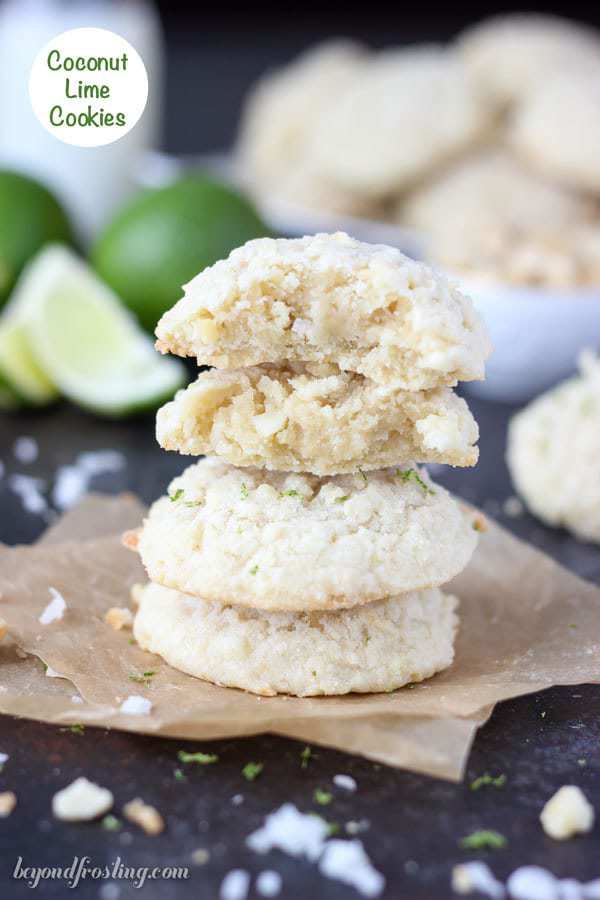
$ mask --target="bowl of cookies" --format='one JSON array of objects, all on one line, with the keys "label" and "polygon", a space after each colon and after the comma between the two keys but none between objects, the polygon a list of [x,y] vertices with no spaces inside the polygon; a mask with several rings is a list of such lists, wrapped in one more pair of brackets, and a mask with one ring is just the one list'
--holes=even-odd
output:
[{"label": "bowl of cookies", "polygon": [[475,389],[489,397],[513,402],[526,399],[569,373],[578,351],[600,334],[600,47],[600,33],[592,27],[550,15],[516,14],[493,17],[467,29],[448,44],[397,47],[376,51],[343,39],[311,48],[279,70],[266,73],[248,93],[231,165],[275,229],[291,235],[343,230],[362,240],[391,244],[444,270],[473,297],[486,321],[495,348],[485,383]]}]

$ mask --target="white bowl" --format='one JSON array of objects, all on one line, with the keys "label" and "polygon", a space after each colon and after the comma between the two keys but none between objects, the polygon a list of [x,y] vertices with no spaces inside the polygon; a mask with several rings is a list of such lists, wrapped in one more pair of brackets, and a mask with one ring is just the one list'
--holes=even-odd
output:
[{"label": "white bowl", "polygon": [[494,348],[486,367],[486,381],[470,382],[464,386],[472,394],[484,398],[513,403],[527,401],[575,371],[578,353],[585,347],[599,348],[600,344],[600,288],[574,291],[551,290],[539,288],[488,284],[460,278],[459,283],[462,290],[471,297],[486,323]]}]

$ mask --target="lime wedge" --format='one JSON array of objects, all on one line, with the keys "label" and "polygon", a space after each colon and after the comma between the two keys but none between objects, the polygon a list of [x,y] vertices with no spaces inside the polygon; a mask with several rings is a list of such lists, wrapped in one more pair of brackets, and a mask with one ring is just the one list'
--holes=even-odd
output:
[{"label": "lime wedge", "polygon": [[16,409],[21,405],[21,400],[11,389],[5,380],[4,380],[0,374],[0,411],[4,411]]},{"label": "lime wedge", "polygon": [[0,392],[5,395],[6,405],[0,400],[1,408],[13,408],[22,404],[41,406],[50,403],[58,397],[58,391],[39,366],[29,344],[22,316],[13,306],[0,319]]},{"label": "lime wedge", "polygon": [[9,309],[22,325],[31,357],[41,368],[51,383],[72,401],[97,413],[110,416],[120,416],[153,408],[172,396],[185,380],[185,370],[179,361],[159,357],[150,339],[144,334],[113,292],[71,251],[62,245],[50,245],[39,253],[27,267],[20,279]]}]

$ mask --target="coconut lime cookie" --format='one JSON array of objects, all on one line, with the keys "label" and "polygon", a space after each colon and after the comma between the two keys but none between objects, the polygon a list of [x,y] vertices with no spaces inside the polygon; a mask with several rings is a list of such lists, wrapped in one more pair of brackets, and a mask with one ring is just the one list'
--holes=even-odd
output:
[{"label": "coconut lime cookie", "polygon": [[430,482],[427,475],[414,466],[353,475],[328,477],[239,469],[212,457],[194,464],[170,484],[168,494],[153,505],[139,535],[133,538],[151,581],[208,600],[270,610],[310,611],[349,608],[398,594],[445,584],[465,567],[475,547],[477,537],[471,518],[443,488]]},{"label": "coconut lime cookie", "polygon": [[597,195],[600,191],[600,51],[597,62],[592,71],[562,73],[544,83],[527,98],[515,117],[509,135],[512,147],[527,162],[546,175],[575,189],[592,192]]},{"label": "coconut lime cookie", "polygon": [[265,695],[282,693],[304,696],[390,691],[412,682],[418,682],[449,666],[453,659],[454,638],[458,623],[455,598],[433,589],[393,597],[355,609],[336,612],[266,612],[193,598],[155,584],[150,584],[136,590],[135,598],[138,604],[133,634],[141,647],[161,656],[173,667],[204,680]]},{"label": "coconut lime cookie", "polygon": [[600,359],[588,351],[581,358],[579,376],[568,380],[540,397],[513,418],[509,430],[507,461],[515,487],[533,513],[549,525],[563,526],[580,538],[600,543]]},{"label": "coconut lime cookie", "polygon": [[461,467],[476,464],[478,428],[464,400],[447,387],[417,392],[404,391],[391,384],[382,386],[357,374],[342,372],[334,365],[292,363],[280,366],[269,365],[229,371],[214,370],[202,373],[194,384],[179,392],[173,401],[162,407],[157,416],[157,441],[165,449],[193,455],[216,455],[235,465],[327,475],[382,468],[414,459],[425,462],[443,462]]},{"label": "coconut lime cookie", "polygon": [[459,243],[472,232],[474,237],[502,226],[524,228],[535,233],[546,229],[551,222],[553,227],[561,228],[579,223],[592,216],[592,204],[577,193],[541,178],[503,150],[486,150],[455,163],[441,172],[436,179],[416,190],[402,201],[399,212],[402,221],[431,235],[457,234]]},{"label": "coconut lime cookie", "polygon": [[250,181],[255,180],[267,187],[272,185],[276,179],[302,163],[306,147],[316,123],[337,101],[340,95],[354,79],[358,78],[368,54],[360,45],[350,41],[336,40],[317,45],[303,54],[291,64],[264,76],[253,89],[245,108],[238,141],[237,154],[241,166]]},{"label": "coconut lime cookie", "polygon": [[420,461],[472,466],[477,459],[478,428],[464,401],[451,390],[456,381],[482,378],[490,341],[469,299],[431,269],[386,246],[364,244],[340,233],[251,241],[191,281],[183,298],[158,322],[157,345],[161,351],[195,356],[200,364],[215,365],[163,407],[157,417],[157,439],[164,448],[206,457],[187,468],[152,506],[141,528],[124,535],[124,544],[140,555],[151,584],[139,589],[134,633],[139,644],[190,676],[266,695],[282,693],[310,696],[391,690],[431,676],[452,664],[458,601],[439,589],[467,566],[478,539],[478,519],[417,467]]},{"label": "coconut lime cookie", "polygon": [[600,41],[594,29],[552,15],[522,14],[496,16],[469,28],[459,37],[456,47],[458,55],[475,84],[479,86],[493,104],[503,108],[520,101],[541,84],[559,72],[581,67],[588,63],[594,65],[600,54]]},{"label": "coconut lime cookie", "polygon": [[342,233],[317,235],[296,239],[262,239],[251,241],[197,276],[184,288],[185,296],[161,318],[156,330],[158,350],[197,357],[198,363],[225,369],[286,361],[332,363],[347,371],[359,373],[379,383],[395,382],[400,389],[421,390],[483,378],[485,361],[491,349],[485,329],[470,300],[434,270],[401,254],[396,248],[359,242]]},{"label": "coconut lime cookie", "polygon": [[490,119],[486,105],[455,58],[441,47],[425,46],[417,49],[405,48],[381,53],[342,94],[335,105],[316,123],[309,150],[314,166],[333,182],[359,193],[376,198],[384,198],[409,187],[464,148],[478,141],[489,129]]}]

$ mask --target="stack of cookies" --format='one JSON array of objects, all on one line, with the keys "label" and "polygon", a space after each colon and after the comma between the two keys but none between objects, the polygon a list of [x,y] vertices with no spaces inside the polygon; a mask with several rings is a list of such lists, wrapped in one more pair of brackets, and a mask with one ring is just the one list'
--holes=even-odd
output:
[{"label": "stack of cookies", "polygon": [[127,541],[140,553],[151,583],[139,590],[134,632],[139,645],[160,655],[174,667],[205,680],[262,694],[312,695],[386,691],[429,677],[452,663],[457,600],[439,589],[466,566],[478,538],[472,519],[416,462],[438,462],[467,467],[476,463],[478,429],[466,405],[451,389],[460,380],[482,379],[490,344],[470,301],[438,274],[389,247],[360,243],[343,234],[322,234],[300,239],[261,239],[248,243],[192,280],[178,304],[164,315],[157,328],[159,350],[197,357],[198,364],[214,366],[158,412],[157,435],[162,447],[205,458],[187,468],[152,507],[140,531]]}]

